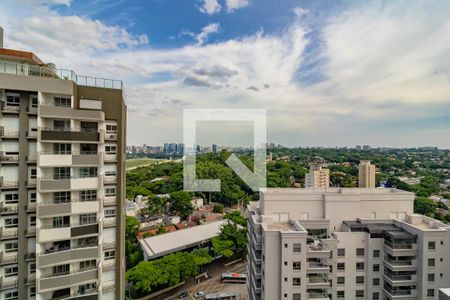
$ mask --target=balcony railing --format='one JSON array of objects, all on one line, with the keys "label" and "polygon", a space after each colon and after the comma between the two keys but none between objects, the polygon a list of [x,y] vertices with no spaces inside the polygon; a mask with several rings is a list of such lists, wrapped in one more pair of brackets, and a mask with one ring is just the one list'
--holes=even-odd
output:
[{"label": "balcony railing", "polygon": [[4,138],[18,138],[19,136],[19,131],[13,130],[1,130],[0,128],[0,136]]},{"label": "balcony railing", "polygon": [[38,204],[39,207],[45,207],[49,206],[62,205],[70,203],[90,202],[92,202],[100,201],[101,200],[97,198],[89,199],[79,199],[73,198],[75,199],[69,199],[68,201],[64,202],[58,202],[50,201],[52,202],[43,201]]},{"label": "balcony railing", "polygon": [[393,243],[389,241],[385,240],[384,244],[388,247],[392,249],[405,250],[412,250],[414,244],[412,243]]},{"label": "balcony railing", "polygon": [[8,154],[0,153],[0,161],[3,163],[18,163],[19,159],[19,155],[12,155]]},{"label": "balcony railing", "polygon": [[33,65],[10,62],[0,61],[0,73],[13,74],[13,75],[32,76],[50,78],[55,78],[74,81],[78,85],[85,86],[105,88],[118,89],[123,89],[123,84],[121,80],[108,79],[88,76],[78,75],[72,70],[51,68],[51,67]]},{"label": "balcony railing", "polygon": [[0,263],[2,264],[6,264],[15,263],[18,261],[18,257],[17,253],[7,253],[3,251],[1,251],[0,254]]},{"label": "balcony railing", "polygon": [[98,220],[93,220],[81,223],[65,223],[56,225],[56,224],[45,225],[41,226],[41,229],[52,229],[67,228],[72,227],[70,228],[77,227],[78,227],[90,225],[97,224],[99,220],[97,219]]}]

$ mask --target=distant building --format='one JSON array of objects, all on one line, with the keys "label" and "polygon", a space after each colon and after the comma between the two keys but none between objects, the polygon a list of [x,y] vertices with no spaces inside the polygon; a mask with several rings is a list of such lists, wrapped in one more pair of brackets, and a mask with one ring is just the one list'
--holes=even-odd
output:
[{"label": "distant building", "polygon": [[213,153],[217,153],[217,145],[216,144],[212,144],[212,151]]},{"label": "distant building", "polygon": [[330,179],[329,181],[330,176],[329,169],[323,168],[323,164],[319,163],[313,163],[311,164],[310,165],[310,169],[309,173],[305,175],[305,187],[308,188],[315,188],[313,189],[322,188],[327,188],[329,187]]},{"label": "distant building", "polygon": [[362,149],[361,145],[358,145],[354,148],[357,150],[361,150]]},{"label": "distant building", "polygon": [[362,188],[371,188],[375,187],[375,165],[372,165],[370,161],[366,160],[361,160],[359,166],[359,184],[358,186]]},{"label": "distant building", "polygon": [[365,151],[369,151],[371,148],[371,146],[369,145],[363,145],[363,148],[361,148]]}]

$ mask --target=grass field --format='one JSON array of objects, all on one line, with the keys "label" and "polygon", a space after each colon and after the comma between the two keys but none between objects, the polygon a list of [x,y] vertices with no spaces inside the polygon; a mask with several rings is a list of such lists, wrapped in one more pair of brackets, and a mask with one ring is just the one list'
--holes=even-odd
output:
[{"label": "grass field", "polygon": [[135,158],[133,159],[127,159],[126,162],[126,170],[131,170],[137,168],[137,167],[146,166],[153,164],[154,164],[159,161],[165,161],[164,159],[160,159],[142,158]]}]

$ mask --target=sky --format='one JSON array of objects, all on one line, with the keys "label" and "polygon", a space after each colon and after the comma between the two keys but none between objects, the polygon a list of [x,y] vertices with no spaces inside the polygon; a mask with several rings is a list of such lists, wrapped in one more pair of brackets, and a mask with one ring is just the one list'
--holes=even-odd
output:
[{"label": "sky", "polygon": [[[165,142],[182,142],[182,110],[192,108],[254,108],[267,110],[267,140],[287,146],[351,146],[368,143],[373,146],[410,147],[430,145],[450,149],[450,1],[431,0],[381,1],[217,0],[1,0],[0,5],[0,25],[5,29],[5,47],[33,51],[46,62],[52,62],[61,68],[72,69],[79,74],[124,80],[128,110],[128,144],[160,145]],[[214,125],[202,124],[200,144],[238,145],[249,143],[253,126],[226,123]]]}]

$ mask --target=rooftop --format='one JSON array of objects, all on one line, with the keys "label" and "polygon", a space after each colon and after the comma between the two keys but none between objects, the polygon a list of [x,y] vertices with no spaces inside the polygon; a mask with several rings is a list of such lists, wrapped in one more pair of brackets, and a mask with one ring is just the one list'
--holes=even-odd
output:
[{"label": "rooftop", "polygon": [[158,257],[195,246],[207,241],[216,236],[220,233],[221,226],[228,221],[222,220],[223,221],[214,222],[176,231],[142,239],[139,241],[143,250],[150,259]]},{"label": "rooftop", "polygon": [[385,194],[389,193],[402,194],[411,194],[413,193],[394,188],[342,188],[332,187],[330,188],[316,188],[318,189],[310,188],[264,188],[259,191],[265,194],[279,194],[288,195],[292,194],[296,195],[301,194],[347,194],[351,195],[366,194]]}]

